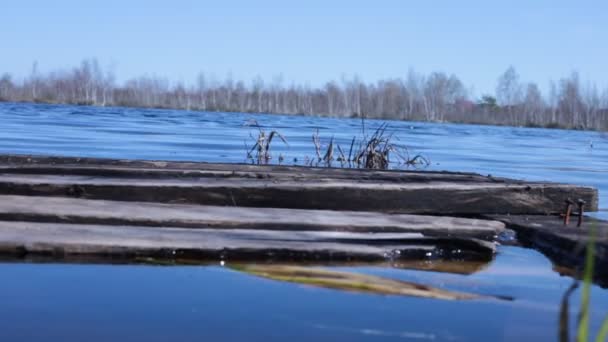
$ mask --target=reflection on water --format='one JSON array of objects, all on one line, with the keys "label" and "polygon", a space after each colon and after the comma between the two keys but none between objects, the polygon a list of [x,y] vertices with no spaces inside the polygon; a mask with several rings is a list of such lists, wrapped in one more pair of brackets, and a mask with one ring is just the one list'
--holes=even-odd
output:
[{"label": "reflection on water", "polygon": [[[164,341],[239,340],[283,341],[336,340],[343,341],[402,340],[507,341],[556,340],[561,296],[571,283],[571,278],[561,276],[552,270],[549,262],[537,252],[516,247],[501,247],[497,258],[489,266],[471,274],[462,274],[368,266],[330,266],[325,269],[352,272],[423,284],[447,291],[470,292],[486,296],[502,295],[515,298],[511,301],[487,299],[452,301],[423,298],[364,294],[260,278],[219,266],[174,266],[170,267],[137,265],[108,266],[102,265],[1,264],[2,278],[0,285],[0,336],[2,340],[39,341],[97,341],[120,340]],[[608,304],[608,292],[594,286],[592,296],[592,327],[595,332]],[[575,317],[580,295],[577,290],[572,299],[570,317]]]},{"label": "reflection on water", "polygon": [[[368,294],[383,295],[406,296],[447,300],[464,300],[490,298],[471,293],[451,291],[437,288],[417,283],[409,282],[371,275],[348,271],[338,271],[325,268],[295,265],[269,264],[236,264],[228,266],[230,269],[256,276],[269,279],[317,287]],[[498,299],[504,298],[494,297]]]}]

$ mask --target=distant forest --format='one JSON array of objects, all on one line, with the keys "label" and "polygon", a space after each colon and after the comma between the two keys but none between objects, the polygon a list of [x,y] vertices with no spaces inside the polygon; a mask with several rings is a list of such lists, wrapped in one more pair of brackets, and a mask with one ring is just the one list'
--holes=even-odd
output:
[{"label": "distant forest", "polygon": [[457,76],[438,71],[425,75],[411,70],[402,78],[387,79],[372,83],[363,82],[358,77],[344,78],[338,81],[330,81],[320,88],[285,82],[281,77],[275,77],[270,83],[258,77],[249,83],[229,77],[219,81],[200,72],[194,84],[173,83],[164,78],[144,76],[118,84],[112,72],[104,71],[95,59],[83,61],[79,66],[69,70],[40,73],[35,62],[29,76],[18,80],[6,73],[0,77],[0,101],[57,103],[83,105],[164,108],[209,111],[323,115],[339,117],[359,117],[404,120],[543,127],[556,127],[577,129],[608,130],[608,89],[599,89],[590,82],[583,83],[576,72],[549,84],[548,90],[544,95],[536,83],[522,83],[517,72],[512,66],[498,76],[495,93],[472,98],[469,90]]}]

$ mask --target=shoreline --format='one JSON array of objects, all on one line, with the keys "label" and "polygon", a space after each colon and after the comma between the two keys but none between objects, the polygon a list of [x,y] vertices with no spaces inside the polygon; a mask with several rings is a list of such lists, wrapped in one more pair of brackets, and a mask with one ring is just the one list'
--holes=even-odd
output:
[{"label": "shoreline", "polygon": [[[360,120],[361,116],[340,116],[320,113],[314,114],[305,114],[301,113],[293,114],[273,112],[257,112],[253,111],[247,112],[227,110],[228,111],[212,110],[206,110],[195,108],[185,109],[187,108],[181,108],[158,106],[120,106],[114,105],[108,106],[93,104],[67,103],[47,101],[4,101],[0,98],[0,104],[37,105],[64,106],[80,107],[103,108],[137,109],[146,110],[167,110],[189,112],[212,113],[216,113],[262,115],[272,115],[292,117],[326,118],[337,119],[356,119]],[[546,125],[521,125],[517,126],[505,124],[505,125],[472,121],[456,121],[410,120],[390,118],[366,118],[363,120],[370,121],[395,122],[405,122],[429,124],[439,124],[472,125],[498,127],[521,128],[558,130],[590,132],[595,132],[608,135],[608,130],[600,130],[588,128],[570,127],[563,125],[548,124]]]}]

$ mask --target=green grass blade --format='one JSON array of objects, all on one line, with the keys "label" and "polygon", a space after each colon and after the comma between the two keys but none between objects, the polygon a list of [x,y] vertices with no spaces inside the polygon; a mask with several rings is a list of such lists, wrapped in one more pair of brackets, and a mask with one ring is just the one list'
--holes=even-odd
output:
[{"label": "green grass blade", "polygon": [[604,342],[608,341],[608,314],[604,319],[601,327],[597,337],[596,338],[596,342]]},{"label": "green grass blade", "polygon": [[594,268],[595,242],[595,224],[590,224],[590,235],[586,250],[582,295],[578,326],[577,341],[582,342],[587,342],[589,339],[589,310],[591,286]]}]

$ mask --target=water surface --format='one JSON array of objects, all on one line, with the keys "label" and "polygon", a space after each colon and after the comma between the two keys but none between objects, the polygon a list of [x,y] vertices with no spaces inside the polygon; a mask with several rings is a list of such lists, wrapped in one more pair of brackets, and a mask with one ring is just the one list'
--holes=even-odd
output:
[{"label": "water surface", "polygon": [[[424,283],[446,289],[515,297],[513,301],[487,300],[453,301],[359,294],[274,281],[243,274],[221,266],[149,266],[33,264],[0,264],[3,277],[0,283],[0,335],[3,341],[202,341],[207,340],[254,341],[309,341],[313,340],[366,341],[386,340],[409,341],[556,341],[560,297],[572,280],[553,271],[549,262],[537,252],[515,247],[502,247],[494,262],[484,270],[471,275],[458,275],[434,272],[366,267],[339,267],[342,269]],[[595,329],[608,307],[608,292],[594,286],[592,320]],[[575,317],[579,301],[576,293],[570,316]]]},{"label": "water surface", "polygon": [[[58,264],[0,263],[0,337],[2,341],[109,341],[113,340],[178,341],[222,340],[297,341],[321,340],[365,341],[370,340],[501,341],[556,340],[559,304],[562,294],[571,283],[571,278],[559,275],[548,260],[538,252],[516,247],[501,246],[495,260],[481,271],[468,275],[374,267],[339,267],[344,269],[412,281],[447,289],[514,297],[513,301],[479,300],[453,302],[427,299],[359,294],[310,287],[258,278],[219,266],[68,265]],[[315,154],[311,136],[316,129],[326,143],[332,136],[345,148],[362,129],[361,120],[232,113],[210,113],[164,110],[41,105],[0,103],[0,153],[7,153],[228,162],[245,162],[245,145],[251,147],[257,129],[243,124],[253,118],[268,131],[277,130],[287,138],[290,146],[273,145],[276,160],[281,153],[287,164],[299,163]],[[389,122],[396,137],[414,153],[422,153],[433,161],[429,169],[465,171],[534,180],[547,180],[597,186],[600,190],[600,216],[608,218],[608,138],[593,132],[407,122]],[[592,323],[596,328],[608,309],[608,291],[594,286]],[[572,307],[572,318],[576,315],[579,293],[575,292]],[[367,132],[382,122],[369,120],[365,123]]]}]

